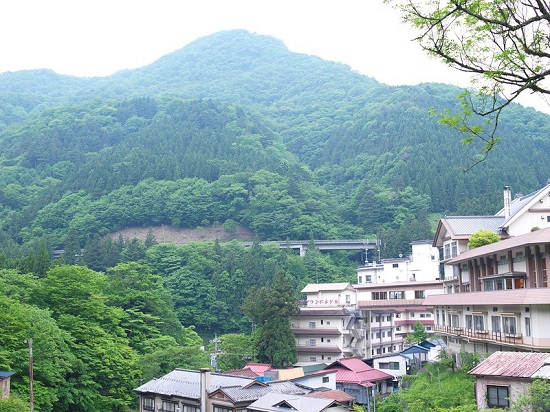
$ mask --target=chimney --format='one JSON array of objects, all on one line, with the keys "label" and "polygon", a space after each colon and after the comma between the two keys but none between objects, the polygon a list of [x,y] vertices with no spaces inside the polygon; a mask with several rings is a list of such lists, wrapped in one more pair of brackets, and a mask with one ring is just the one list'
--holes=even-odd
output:
[{"label": "chimney", "polygon": [[207,408],[208,396],[208,390],[210,387],[211,381],[210,368],[201,368],[200,371],[200,412],[206,412],[210,409]]},{"label": "chimney", "polygon": [[504,189],[504,215],[505,219],[509,218],[511,214],[511,191],[509,186],[505,186]]}]

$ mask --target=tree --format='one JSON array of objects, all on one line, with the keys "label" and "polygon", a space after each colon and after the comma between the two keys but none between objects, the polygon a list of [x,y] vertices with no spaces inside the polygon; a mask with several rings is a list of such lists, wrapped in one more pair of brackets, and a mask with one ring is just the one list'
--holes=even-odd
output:
[{"label": "tree", "polygon": [[413,326],[413,331],[409,334],[407,336],[405,340],[405,343],[410,344],[414,344],[419,343],[427,339],[428,338],[428,334],[425,328],[420,321],[417,321]]},{"label": "tree", "polygon": [[485,245],[497,242],[501,240],[500,236],[496,233],[489,230],[481,229],[474,233],[473,233],[468,243],[468,247],[471,249],[479,247]]},{"label": "tree", "polygon": [[294,337],[290,328],[290,320],[291,316],[299,313],[299,308],[296,302],[294,290],[291,280],[284,272],[278,271],[269,288],[265,287],[250,290],[243,306],[244,313],[256,323],[258,328],[255,332],[257,340],[256,345],[259,361],[269,363],[276,367],[283,367],[296,362],[296,350]]},{"label": "tree", "polygon": [[542,412],[550,410],[550,399],[548,396],[550,389],[550,382],[546,379],[535,379],[528,387],[528,389],[519,396],[510,409],[510,411],[519,412],[527,410],[535,412]]},{"label": "tree", "polygon": [[[415,40],[430,54],[439,58],[451,67],[474,76],[473,84],[479,89],[479,93],[468,91],[461,95],[462,114],[451,116],[449,111],[441,120],[467,134],[464,143],[470,143],[477,137],[484,141],[484,160],[499,139],[495,134],[501,111],[525,91],[545,95],[550,94],[550,84],[546,78],[550,73],[550,43],[548,39],[550,32],[550,9],[547,2],[536,0],[478,0],[474,1],[456,0],[384,0],[388,3],[396,3],[402,12],[405,21],[417,29],[420,33]],[[492,125],[486,133],[482,125],[468,125],[466,119],[472,115],[478,115],[486,118]]]}]

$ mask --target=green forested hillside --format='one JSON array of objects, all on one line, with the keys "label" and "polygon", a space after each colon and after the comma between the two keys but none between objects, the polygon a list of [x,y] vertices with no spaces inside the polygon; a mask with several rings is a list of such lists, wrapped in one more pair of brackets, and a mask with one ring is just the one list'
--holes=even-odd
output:
[{"label": "green forested hillside", "polygon": [[[366,256],[348,252],[325,254],[310,248],[304,258],[276,247],[230,243],[157,244],[152,233],[145,242],[117,237],[117,231],[130,227],[168,226],[186,228],[222,227],[230,233],[239,225],[253,232],[257,240],[278,240],[380,237],[382,258],[408,253],[411,240],[431,239],[434,221],[443,214],[491,214],[500,208],[502,186],[509,185],[516,192],[528,193],[547,182],[550,145],[550,116],[513,104],[503,116],[498,130],[502,138],[488,159],[466,174],[477,148],[461,146],[459,134],[439,125],[428,111],[456,107],[457,88],[442,84],[390,87],[355,72],[344,65],[290,52],[280,40],[239,31],[227,31],[202,38],[148,66],[102,78],[74,78],[43,70],[0,74],[0,298],[1,312],[0,369],[17,370],[13,389],[25,397],[25,352],[19,343],[32,332],[29,325],[41,323],[34,336],[45,341],[38,380],[40,410],[128,410],[134,403],[130,390],[137,380],[152,377],[178,366],[199,367],[207,361],[197,334],[249,332],[250,320],[242,316],[241,304],[250,288],[266,286],[281,269],[292,276],[297,292],[308,282],[354,281],[354,269]],[[53,357],[62,360],[57,369],[51,367]],[[53,249],[66,251],[54,261]]]}]

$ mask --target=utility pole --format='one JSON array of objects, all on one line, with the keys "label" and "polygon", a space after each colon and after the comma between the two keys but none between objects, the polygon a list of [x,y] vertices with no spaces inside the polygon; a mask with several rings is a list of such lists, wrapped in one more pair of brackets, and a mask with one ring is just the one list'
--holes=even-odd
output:
[{"label": "utility pole", "polygon": [[34,412],[34,400],[33,379],[33,342],[32,338],[28,338],[24,343],[28,343],[29,349],[29,382],[30,388],[29,386],[30,394],[30,412]]}]

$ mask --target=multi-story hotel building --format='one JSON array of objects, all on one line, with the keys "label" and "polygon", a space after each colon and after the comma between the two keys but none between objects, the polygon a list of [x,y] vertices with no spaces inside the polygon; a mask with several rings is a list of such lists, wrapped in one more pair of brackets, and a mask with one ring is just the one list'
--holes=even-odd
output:
[{"label": "multi-story hotel building", "polygon": [[[489,353],[502,350],[550,351],[550,330],[547,326],[550,321],[550,292],[548,288],[547,267],[550,257],[550,183],[539,190],[527,195],[517,195],[512,201],[510,189],[506,187],[504,191],[504,207],[494,216],[444,217],[440,222],[433,245],[440,248],[444,273],[445,295],[428,296],[424,304],[433,307],[435,332],[442,335],[450,350]],[[502,241],[468,250],[469,237],[479,229],[488,229],[500,234]]]},{"label": "multi-story hotel building", "polygon": [[292,317],[292,328],[296,341],[298,362],[330,362],[340,358],[353,356],[362,359],[403,350],[404,337],[412,331],[412,326],[417,322],[421,322],[430,333],[433,325],[433,314],[423,304],[425,297],[437,293],[443,293],[442,283],[438,278],[438,268],[437,249],[432,247],[430,242],[420,241],[412,243],[413,255],[405,258],[390,259],[377,263],[365,265],[357,268],[358,284],[352,285],[348,283],[318,284],[307,285],[301,292],[305,295],[299,315]]}]

